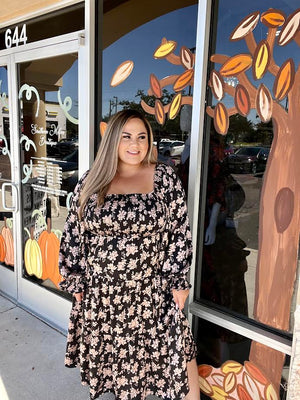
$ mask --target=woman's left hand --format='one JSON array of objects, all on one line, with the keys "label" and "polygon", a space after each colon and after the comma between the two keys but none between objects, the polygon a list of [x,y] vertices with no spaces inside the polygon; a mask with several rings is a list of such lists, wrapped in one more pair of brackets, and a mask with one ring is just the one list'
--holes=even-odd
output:
[{"label": "woman's left hand", "polygon": [[189,289],[185,290],[178,290],[172,289],[173,298],[175,303],[176,303],[180,310],[181,310],[184,308],[185,302],[189,294]]}]

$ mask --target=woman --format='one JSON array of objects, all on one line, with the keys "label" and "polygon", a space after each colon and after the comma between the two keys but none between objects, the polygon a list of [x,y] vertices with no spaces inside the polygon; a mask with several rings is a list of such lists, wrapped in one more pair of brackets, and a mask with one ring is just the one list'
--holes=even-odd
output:
[{"label": "woman", "polygon": [[94,163],[90,171],[83,176],[75,189],[72,204],[61,241],[60,270],[64,279],[59,286],[74,295],[70,319],[66,357],[66,367],[80,366],[82,383],[90,386],[90,398],[94,399],[106,392],[113,392],[118,400],[143,400],[151,393],[165,400],[200,399],[196,360],[196,350],[187,320],[182,311],[190,286],[186,278],[191,260],[191,237],[182,187],[171,167],[156,163],[153,154],[153,138],[150,125],[140,113],[130,110],[124,110],[111,117]]}]

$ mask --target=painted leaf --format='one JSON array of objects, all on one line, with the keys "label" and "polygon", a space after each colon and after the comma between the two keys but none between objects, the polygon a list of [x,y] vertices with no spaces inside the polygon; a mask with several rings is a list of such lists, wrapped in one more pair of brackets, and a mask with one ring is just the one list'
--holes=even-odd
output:
[{"label": "painted leaf", "polygon": [[260,400],[260,397],[259,390],[256,383],[255,382],[250,375],[249,375],[245,372],[244,371],[243,378],[243,384],[245,389],[246,389],[252,400]]},{"label": "painted leaf", "polygon": [[173,86],[174,91],[177,92],[183,90],[187,85],[191,84],[191,80],[193,79],[194,75],[194,69],[188,69],[179,76],[176,80]]},{"label": "painted leaf", "polygon": [[[226,135],[229,125],[229,118],[227,110],[223,103],[218,103],[215,108],[214,111],[214,126],[217,132],[222,135]],[[224,371],[223,371],[223,372],[227,373]]]},{"label": "painted leaf", "polygon": [[243,19],[240,23],[233,31],[231,34],[230,39],[231,41],[235,41],[239,40],[243,38],[255,28],[259,20],[259,12],[255,12],[251,14],[250,14]]},{"label": "painted leaf", "polygon": [[273,107],[273,100],[270,92],[267,87],[264,86],[264,84],[261,84],[258,89],[256,99],[256,108],[258,113],[261,120],[266,123],[267,122],[271,119],[272,115]]},{"label": "painted leaf", "polygon": [[181,93],[177,93],[179,94],[175,95],[171,102],[168,115],[170,120],[175,119],[175,118],[180,110],[181,105],[182,101],[182,95]]},{"label": "painted leaf", "polygon": [[295,35],[299,29],[300,23],[300,9],[298,9],[288,17],[288,18],[282,29],[278,38],[278,45],[283,46],[290,42],[295,36]]},{"label": "painted leaf", "polygon": [[248,54],[239,54],[228,59],[222,66],[220,70],[220,74],[227,77],[228,76],[234,76],[239,74],[240,73],[245,71],[251,67],[252,63],[252,57]]},{"label": "painted leaf", "polygon": [[225,376],[219,373],[215,373],[211,375],[211,377],[213,380],[218,386],[223,387],[224,377]]},{"label": "painted leaf", "polygon": [[237,385],[237,392],[239,400],[252,400],[251,396],[249,394],[245,388],[241,385],[239,385],[241,384]]},{"label": "painted leaf", "polygon": [[222,388],[218,386],[212,385],[213,394],[211,395],[212,399],[217,400],[227,400],[227,394]]},{"label": "painted leaf", "polygon": [[177,46],[177,42],[173,41],[166,41],[166,42],[160,45],[155,51],[153,55],[153,57],[157,59],[164,58],[175,50]]},{"label": "painted leaf", "polygon": [[212,70],[210,77],[211,86],[213,94],[216,99],[220,101],[224,96],[224,81],[221,75],[216,70]]},{"label": "painted leaf", "polygon": [[117,86],[127,79],[131,73],[133,69],[134,65],[133,61],[128,60],[126,61],[125,61],[118,66],[112,77],[110,84],[112,87],[116,87]]},{"label": "painted leaf", "polygon": [[270,60],[270,51],[269,44],[265,41],[264,40],[260,42],[256,48],[253,59],[253,78],[257,80],[262,78],[266,72],[268,68]]},{"label": "painted leaf", "polygon": [[269,384],[265,389],[265,400],[279,400],[278,396],[272,384]]},{"label": "painted leaf", "polygon": [[241,371],[243,367],[241,364],[235,361],[227,361],[222,365],[221,369],[224,374],[228,374],[229,372],[233,372],[237,374],[239,374]]},{"label": "painted leaf", "polygon": [[294,82],[295,72],[295,68],[293,60],[290,58],[283,64],[278,72],[274,83],[273,90],[274,95],[277,100],[281,101],[288,93],[292,87]]},{"label": "painted leaf", "polygon": [[200,376],[199,377],[199,382],[200,390],[205,394],[209,396],[211,396],[213,393],[212,387],[211,386],[207,380],[204,377]]},{"label": "painted leaf", "polygon": [[230,372],[225,376],[224,383],[224,388],[227,394],[233,391],[236,387],[236,385],[237,381],[236,376],[234,372]]},{"label": "painted leaf", "polygon": [[100,133],[101,137],[103,137],[106,129],[107,127],[107,123],[103,121],[101,121],[100,124]]},{"label": "painted leaf", "polygon": [[187,69],[192,69],[194,66],[194,57],[192,53],[187,47],[183,46],[182,45],[180,52],[180,59],[183,66]]},{"label": "painted leaf", "polygon": [[235,105],[240,115],[241,115],[246,117],[249,113],[251,105],[250,97],[248,92],[246,88],[242,85],[238,84],[235,91],[234,102],[235,100]]},{"label": "painted leaf", "polygon": [[275,28],[280,26],[284,24],[285,20],[285,15],[281,10],[275,9],[269,9],[268,11],[264,12],[261,16],[261,22],[265,25],[271,28]]},{"label": "painted leaf", "polygon": [[264,385],[268,384],[268,380],[256,365],[249,361],[245,361],[244,364],[246,370],[251,377],[260,383]]},{"label": "painted leaf", "polygon": [[199,365],[198,368],[198,372],[199,376],[206,377],[208,377],[212,371],[213,368],[209,365],[203,364],[204,365]]},{"label": "painted leaf", "polygon": [[279,233],[283,233],[287,229],[290,224],[294,213],[294,193],[289,187],[283,187],[278,193],[276,197],[274,209],[274,214],[277,230]]},{"label": "painted leaf", "polygon": [[159,81],[156,76],[152,73],[151,75],[150,73],[150,87],[152,91],[155,96],[155,97],[160,98],[162,97],[162,89]]},{"label": "painted leaf", "polygon": [[165,116],[164,107],[160,100],[155,100],[155,117],[157,121],[160,125],[163,125],[165,121]]}]

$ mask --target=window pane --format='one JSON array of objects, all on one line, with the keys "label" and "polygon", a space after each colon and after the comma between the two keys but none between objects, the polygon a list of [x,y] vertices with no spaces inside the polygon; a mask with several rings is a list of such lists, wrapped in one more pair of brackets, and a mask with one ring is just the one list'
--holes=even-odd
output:
[{"label": "window pane", "polygon": [[[233,0],[216,2],[214,29],[211,40],[207,102],[207,118],[205,127],[204,182],[202,189],[203,201],[200,225],[203,230],[199,245],[198,271],[196,285],[196,297],[200,302],[204,300],[229,312],[238,313],[278,329],[293,331],[293,322],[290,316],[295,308],[295,294],[297,271],[297,256],[299,241],[299,221],[296,216],[299,209],[298,158],[300,147],[297,138],[299,129],[296,115],[293,110],[299,102],[296,93],[300,88],[299,70],[295,72],[300,60],[298,35],[293,38],[288,20],[299,6],[298,1],[276,1],[276,10],[267,11],[275,2],[254,0],[251,5]],[[277,21],[270,22],[275,14]],[[291,35],[288,43],[287,33]]]}]

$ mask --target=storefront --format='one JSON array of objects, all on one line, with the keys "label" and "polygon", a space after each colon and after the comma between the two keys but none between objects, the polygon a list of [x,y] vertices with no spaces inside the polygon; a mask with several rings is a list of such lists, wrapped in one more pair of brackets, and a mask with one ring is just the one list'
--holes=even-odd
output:
[{"label": "storefront", "polygon": [[149,1],[139,0],[70,1],[24,2],[4,11],[0,21],[0,292],[64,332],[70,308],[70,298],[58,289],[59,275],[57,261],[59,242],[73,189],[79,177],[91,164],[101,136],[99,126],[122,108],[134,108],[144,111],[152,125],[159,160],[172,165],[181,178],[186,190],[193,235],[195,254],[190,279],[193,286],[188,313],[198,347],[199,381],[202,399],[296,399],[299,392],[299,333],[298,256],[300,217],[299,197],[300,184],[297,172],[297,161],[300,90],[300,10],[296,0],[273,0],[244,3],[237,1],[185,0]]}]

